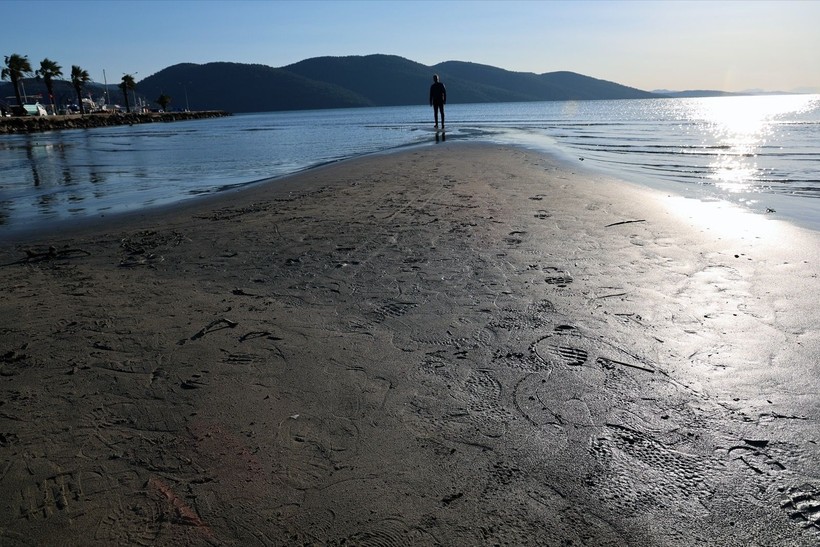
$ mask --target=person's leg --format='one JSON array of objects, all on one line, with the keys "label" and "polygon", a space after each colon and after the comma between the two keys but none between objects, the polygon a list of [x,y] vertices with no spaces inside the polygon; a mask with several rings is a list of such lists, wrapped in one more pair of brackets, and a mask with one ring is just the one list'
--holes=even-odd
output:
[{"label": "person's leg", "polygon": [[434,112],[435,128],[438,128],[438,105],[434,104],[433,107]]},{"label": "person's leg", "polygon": [[441,117],[441,127],[443,131],[445,123],[444,120],[444,106],[443,103],[440,107],[441,113],[440,111]]}]

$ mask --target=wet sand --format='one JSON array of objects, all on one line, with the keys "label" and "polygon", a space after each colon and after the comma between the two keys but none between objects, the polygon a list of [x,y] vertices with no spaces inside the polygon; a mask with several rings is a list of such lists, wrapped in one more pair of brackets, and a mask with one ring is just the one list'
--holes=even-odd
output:
[{"label": "wet sand", "polygon": [[0,545],[588,545],[593,546],[818,545],[820,344],[818,234],[724,206],[676,198],[586,172],[534,153],[496,146],[449,144],[353,160],[214,199],[0,246]]}]

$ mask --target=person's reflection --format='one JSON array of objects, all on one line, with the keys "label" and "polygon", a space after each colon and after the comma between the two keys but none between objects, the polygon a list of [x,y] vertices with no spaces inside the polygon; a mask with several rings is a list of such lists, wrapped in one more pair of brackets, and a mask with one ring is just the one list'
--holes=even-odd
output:
[{"label": "person's reflection", "polygon": [[33,178],[34,186],[39,188],[41,181],[41,179],[38,167],[38,163],[34,156],[33,152],[33,148],[34,144],[31,138],[29,136],[24,144],[26,150],[26,154],[30,163]]},{"label": "person's reflection", "polygon": [[56,150],[63,180],[66,186],[71,186],[74,182],[74,176],[71,169],[68,157],[66,153],[67,146],[63,137],[63,133],[58,131],[55,137],[54,149]]},{"label": "person's reflection", "polygon": [[[88,158],[86,161],[89,171],[89,179],[92,184],[107,182],[104,168],[98,163],[100,158],[95,152],[92,136],[92,132],[86,129],[84,135],[85,139],[85,146],[80,149],[86,153]],[[80,159],[75,160],[79,163]]]},{"label": "person's reflection", "polygon": [[446,141],[446,133],[442,131],[441,133],[437,132],[436,133],[435,137],[436,143],[442,142]]}]

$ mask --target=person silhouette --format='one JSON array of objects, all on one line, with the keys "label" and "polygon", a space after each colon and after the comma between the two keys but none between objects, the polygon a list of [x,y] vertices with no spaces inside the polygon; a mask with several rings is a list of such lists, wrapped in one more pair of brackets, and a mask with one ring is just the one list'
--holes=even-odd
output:
[{"label": "person silhouette", "polygon": [[444,106],[446,102],[446,89],[443,83],[439,82],[439,76],[435,73],[433,76],[433,83],[430,88],[430,92],[429,101],[434,110],[435,129],[438,129],[438,124],[439,112],[441,116],[441,127],[444,131]]}]

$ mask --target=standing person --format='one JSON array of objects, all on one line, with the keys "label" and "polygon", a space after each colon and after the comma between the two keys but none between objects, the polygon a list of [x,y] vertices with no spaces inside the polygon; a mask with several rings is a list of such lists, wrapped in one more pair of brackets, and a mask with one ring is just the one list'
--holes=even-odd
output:
[{"label": "standing person", "polygon": [[441,115],[441,127],[444,131],[444,106],[446,102],[446,90],[444,84],[439,81],[439,76],[436,74],[433,75],[433,83],[430,88],[430,104],[434,110],[435,128],[438,129],[438,123],[439,111]]}]

